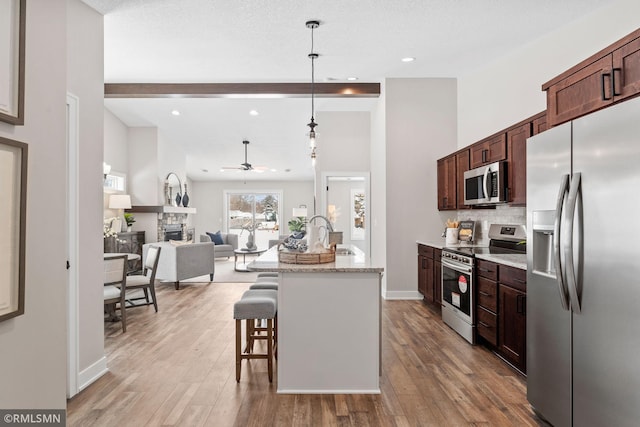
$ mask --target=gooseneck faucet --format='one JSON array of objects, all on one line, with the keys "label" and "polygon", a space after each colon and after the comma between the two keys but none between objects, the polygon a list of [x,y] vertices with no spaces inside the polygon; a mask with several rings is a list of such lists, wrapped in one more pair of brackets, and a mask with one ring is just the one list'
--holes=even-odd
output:
[{"label": "gooseneck faucet", "polygon": [[311,223],[314,219],[319,218],[323,219],[326,222],[328,231],[331,232],[333,232],[334,231],[330,221],[329,220],[329,219],[324,216],[320,215],[314,215],[308,219],[308,222]]}]

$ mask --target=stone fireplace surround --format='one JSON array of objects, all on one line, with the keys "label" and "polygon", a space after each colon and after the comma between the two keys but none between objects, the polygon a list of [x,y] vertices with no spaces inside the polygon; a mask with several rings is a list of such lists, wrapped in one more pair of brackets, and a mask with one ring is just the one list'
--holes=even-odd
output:
[{"label": "stone fireplace surround", "polygon": [[165,229],[167,225],[181,225],[182,229],[182,241],[193,240],[193,228],[188,228],[187,221],[188,213],[158,213],[157,230],[157,241],[161,242],[165,240]]}]

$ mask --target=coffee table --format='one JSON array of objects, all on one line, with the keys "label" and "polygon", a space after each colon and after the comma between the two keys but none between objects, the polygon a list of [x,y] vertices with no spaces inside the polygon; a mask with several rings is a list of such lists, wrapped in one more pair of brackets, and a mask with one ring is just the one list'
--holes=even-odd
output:
[{"label": "coffee table", "polygon": [[[258,248],[253,250],[245,249],[234,249],[234,270],[238,272],[251,272],[247,267],[246,259],[246,255],[259,255],[265,252],[268,249],[260,249]],[[240,264],[237,263],[238,259],[238,255],[243,255],[243,262]]]}]

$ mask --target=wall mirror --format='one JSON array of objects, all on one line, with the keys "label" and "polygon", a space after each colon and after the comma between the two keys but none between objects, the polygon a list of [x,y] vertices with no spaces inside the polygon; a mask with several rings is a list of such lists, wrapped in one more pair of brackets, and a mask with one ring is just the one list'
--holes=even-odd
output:
[{"label": "wall mirror", "polygon": [[178,176],[174,173],[170,172],[167,176],[165,180],[165,204],[173,206],[180,206],[182,197],[182,184]]}]

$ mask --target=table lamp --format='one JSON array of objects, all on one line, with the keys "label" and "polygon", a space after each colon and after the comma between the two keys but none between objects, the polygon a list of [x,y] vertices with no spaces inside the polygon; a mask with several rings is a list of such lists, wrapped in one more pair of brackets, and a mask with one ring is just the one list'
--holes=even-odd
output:
[{"label": "table lamp", "polygon": [[128,209],[132,208],[130,195],[111,195],[109,201],[109,209],[118,209],[118,217],[117,217],[120,222],[120,229],[118,230],[116,229],[117,232],[126,231],[126,223],[124,220],[124,209]]}]

